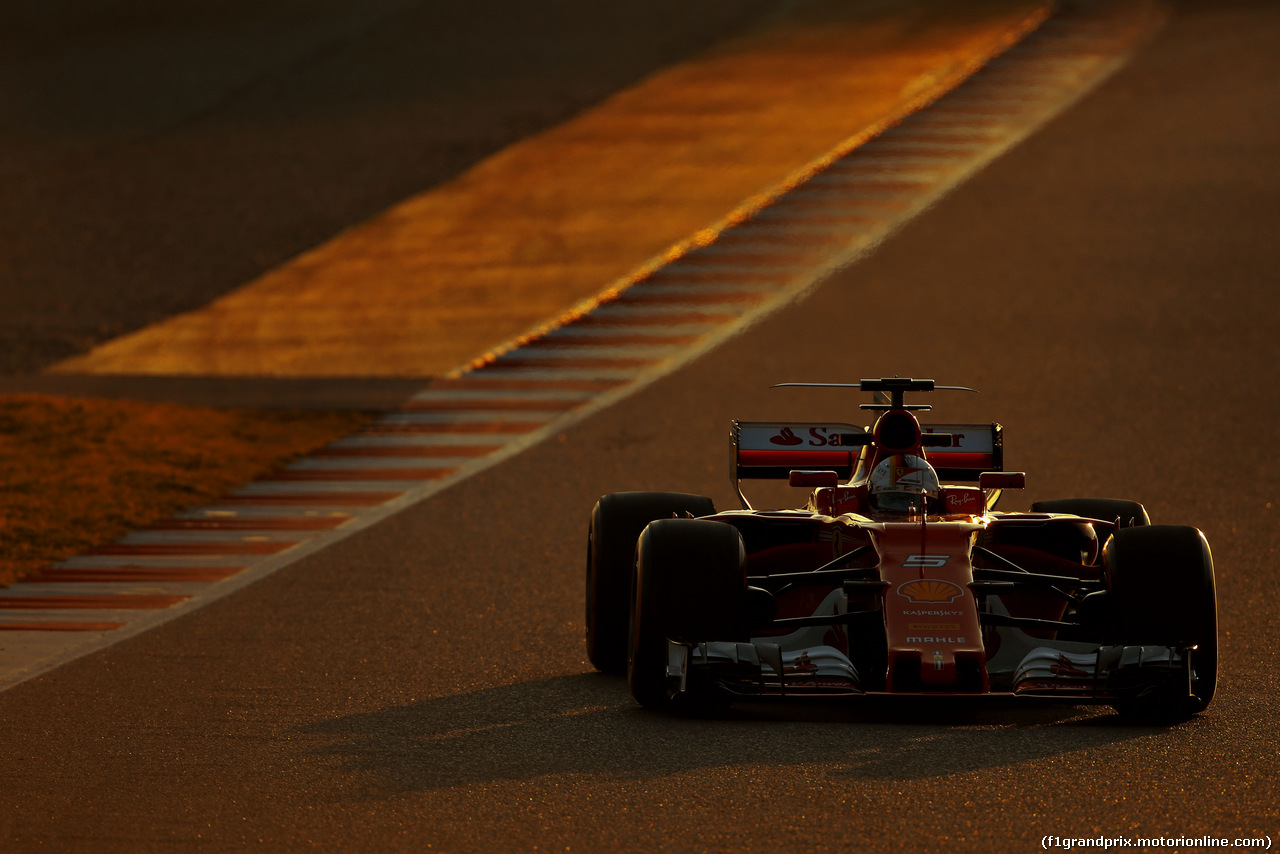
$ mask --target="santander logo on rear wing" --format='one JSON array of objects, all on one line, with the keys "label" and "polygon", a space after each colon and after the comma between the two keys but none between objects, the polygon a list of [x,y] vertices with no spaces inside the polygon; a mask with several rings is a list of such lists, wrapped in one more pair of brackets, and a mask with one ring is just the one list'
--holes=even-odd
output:
[{"label": "santander logo on rear wing", "polygon": [[736,479],[787,479],[790,471],[807,469],[836,471],[842,481],[851,477],[863,445],[870,441],[869,435],[861,428],[842,423],[746,422],[734,420],[732,424],[731,439],[733,450]]},{"label": "santander logo on rear wing", "polygon": [[[746,479],[787,479],[792,470],[835,471],[843,482],[854,476],[863,447],[872,441],[870,434],[862,428],[843,423],[821,422],[750,422],[734,420],[732,424],[731,437],[735,481]],[[948,444],[931,444],[925,450],[926,457],[944,482],[977,482],[982,472],[1003,471],[1003,426],[997,423],[921,425],[926,434],[950,436]]]}]

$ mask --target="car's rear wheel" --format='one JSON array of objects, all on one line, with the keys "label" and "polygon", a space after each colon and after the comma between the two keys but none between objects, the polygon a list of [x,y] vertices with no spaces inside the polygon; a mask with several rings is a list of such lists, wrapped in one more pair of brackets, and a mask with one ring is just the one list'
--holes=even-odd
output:
[{"label": "car's rear wheel", "polygon": [[713,520],[657,520],[646,527],[639,540],[631,610],[628,677],[633,697],[647,708],[672,709],[675,704],[694,705],[710,697],[697,697],[697,689],[673,702],[667,671],[669,640],[692,642],[746,640],[744,550],[740,534],[733,526]]},{"label": "car's rear wheel", "polygon": [[[1031,504],[1031,513],[1053,513],[1070,514],[1086,518],[1116,523],[1119,528],[1147,526],[1151,524],[1150,519],[1143,505],[1136,501],[1121,499],[1072,498],[1040,501]],[[1105,530],[1098,534],[1094,553],[1100,556],[1100,551],[1110,533]]]},{"label": "car's rear wheel", "polygon": [[586,570],[586,640],[589,660],[599,671],[624,675],[627,665],[628,629],[632,581],[638,537],[649,522],[665,518],[712,515],[715,511],[711,499],[691,494],[656,492],[627,492],[605,495],[595,504],[590,521]]},{"label": "car's rear wheel", "polygon": [[1074,498],[1039,501],[1031,504],[1031,513],[1062,513],[1111,522],[1118,521],[1120,527],[1137,527],[1150,525],[1151,521],[1143,505],[1136,501],[1121,499]]},{"label": "car's rear wheel", "polygon": [[1217,613],[1213,560],[1207,541],[1197,528],[1177,526],[1145,526],[1118,530],[1105,546],[1104,559],[1109,585],[1110,617],[1109,642],[1118,645],[1195,646],[1190,654],[1193,673],[1189,696],[1176,690],[1171,693],[1156,692],[1117,703],[1115,708],[1125,715],[1146,718],[1184,718],[1203,710],[1213,698],[1217,680]]}]

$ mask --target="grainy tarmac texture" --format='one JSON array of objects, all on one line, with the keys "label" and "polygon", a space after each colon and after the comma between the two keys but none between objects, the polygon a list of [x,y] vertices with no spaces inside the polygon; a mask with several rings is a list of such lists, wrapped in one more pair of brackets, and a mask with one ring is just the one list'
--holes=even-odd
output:
[{"label": "grainy tarmac texture", "polygon": [[523,4],[487,0],[458,5],[392,0],[253,3],[240,0],[170,4],[148,0],[120,0],[111,3],[17,4],[0,39],[1,180],[7,191],[0,197],[0,271],[25,286],[0,290],[3,373],[30,372],[112,337],[196,307],[401,200],[448,178],[512,142],[562,121],[602,98],[756,20],[779,4],[768,0],[599,4],[580,0]]},{"label": "grainy tarmac texture", "polygon": [[[1280,837],[1277,679],[1273,662],[1279,477],[1265,451],[1277,442],[1276,182],[1280,180],[1280,10],[1268,2],[1172,2],[1168,24],[1110,80],[850,267],[679,372],[516,457],[205,609],[0,694],[1,836],[6,850],[268,849],[681,851],[866,850],[976,851],[1040,849],[1042,837]],[[723,446],[730,417],[848,419],[856,402],[826,392],[766,391],[770,382],[892,375],[928,375],[983,391],[983,395],[934,399],[940,418],[1002,421],[1010,467],[1028,471],[1029,489],[1012,504],[1068,495],[1121,495],[1144,501],[1156,521],[1202,526],[1215,550],[1225,662],[1218,698],[1202,717],[1178,727],[1121,727],[1102,709],[932,706],[746,707],[720,720],[678,720],[639,711],[621,681],[591,673],[582,654],[581,554],[587,513],[598,494],[619,489],[684,488],[732,507]]]}]

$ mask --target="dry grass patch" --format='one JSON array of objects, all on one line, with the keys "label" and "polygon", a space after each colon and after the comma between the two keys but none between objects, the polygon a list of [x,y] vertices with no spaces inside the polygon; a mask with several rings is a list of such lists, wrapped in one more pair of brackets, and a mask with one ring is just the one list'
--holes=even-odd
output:
[{"label": "dry grass patch", "polygon": [[372,417],[364,413],[225,409],[91,399],[72,399],[38,395],[0,397],[0,572],[0,584],[13,582],[51,563],[114,540],[126,533],[186,508],[208,502],[235,487],[363,426]]}]

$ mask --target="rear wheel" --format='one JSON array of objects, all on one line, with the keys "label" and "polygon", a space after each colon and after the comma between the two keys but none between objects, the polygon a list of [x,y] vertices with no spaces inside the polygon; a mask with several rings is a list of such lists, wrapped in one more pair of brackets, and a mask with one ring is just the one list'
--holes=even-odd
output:
[{"label": "rear wheel", "polygon": [[[1096,499],[1092,498],[1078,499],[1073,498],[1034,502],[1031,506],[1031,513],[1057,513],[1077,515],[1082,517],[1117,523],[1118,528],[1138,527],[1151,525],[1150,519],[1143,505],[1135,501],[1120,499]],[[1097,548],[1093,550],[1096,555],[1110,534],[1104,532],[1098,536]]]},{"label": "rear wheel", "polygon": [[677,704],[692,705],[708,697],[686,696],[673,701],[667,673],[669,640],[693,642],[747,640],[743,604],[745,595],[744,550],[740,533],[731,525],[716,521],[674,519],[655,521],[646,527],[639,541],[631,609],[628,678],[633,696],[644,706],[655,709],[670,709]]},{"label": "rear wheel", "polygon": [[1073,498],[1034,502],[1031,506],[1031,513],[1056,513],[1071,514],[1083,517],[1118,523],[1120,528],[1147,526],[1151,524],[1150,519],[1143,505],[1135,501],[1120,499]]},{"label": "rear wheel", "polygon": [[1110,641],[1117,645],[1195,646],[1190,653],[1193,672],[1189,697],[1180,691],[1159,692],[1118,702],[1116,708],[1124,715],[1147,718],[1184,718],[1206,709],[1215,692],[1217,677],[1217,613],[1213,561],[1207,541],[1197,528],[1176,526],[1146,526],[1118,530],[1107,544],[1104,557],[1110,585]]},{"label": "rear wheel", "polygon": [[586,571],[586,640],[589,660],[599,671],[620,674],[626,673],[631,590],[637,540],[647,524],[658,519],[688,516],[707,516],[715,513],[711,499],[691,494],[654,492],[628,492],[605,495],[595,505],[590,522]]}]

